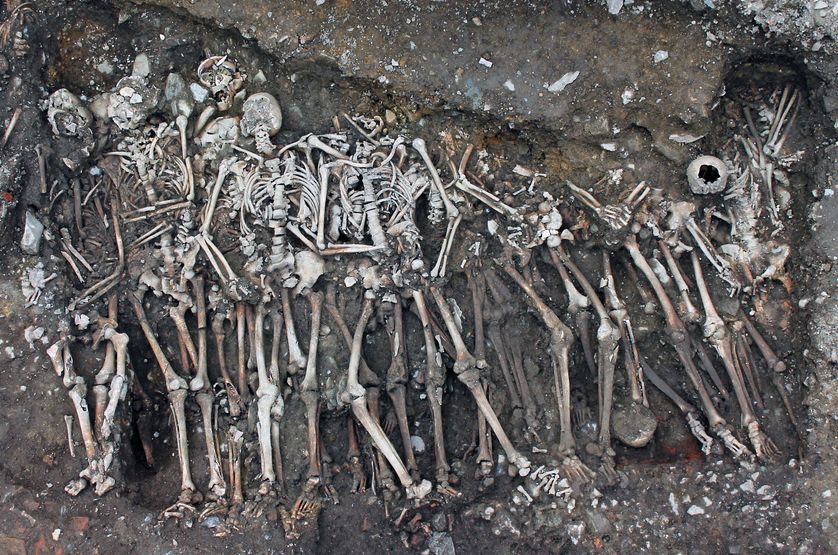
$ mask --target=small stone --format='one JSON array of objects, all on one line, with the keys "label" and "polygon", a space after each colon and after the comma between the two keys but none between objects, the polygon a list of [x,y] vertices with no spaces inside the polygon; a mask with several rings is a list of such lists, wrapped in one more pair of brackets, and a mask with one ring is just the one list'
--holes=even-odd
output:
[{"label": "small stone", "polygon": [[613,15],[617,15],[621,10],[624,4],[624,0],[606,0],[607,7],[609,14]]},{"label": "small stone", "polygon": [[754,484],[752,480],[747,480],[739,486],[739,489],[743,491],[744,492],[750,493],[754,493],[755,489]]},{"label": "small stone", "polygon": [[510,80],[507,80],[503,85],[508,91],[513,92],[515,91],[515,87],[514,83]]},{"label": "small stone", "polygon": [[696,505],[692,505],[687,509],[687,513],[692,516],[701,515],[705,513],[704,509]]},{"label": "small stone", "polygon": [[397,119],[396,113],[389,109],[385,110],[385,122],[389,125],[396,123]]},{"label": "small stone", "polygon": [[481,56],[478,63],[488,68],[490,68],[493,66],[493,62],[490,61],[482,57]]},{"label": "small stone", "polygon": [[438,532],[443,532],[447,530],[448,526],[448,520],[447,515],[443,512],[437,512],[432,518],[431,524],[433,529]]},{"label": "small stone", "polygon": [[421,437],[417,436],[411,436],[410,440],[412,448],[415,453],[421,453],[425,451],[425,442]]},{"label": "small stone", "polygon": [[43,234],[44,228],[43,224],[39,221],[31,211],[27,211],[26,216],[24,230],[20,245],[24,253],[32,255],[37,255],[40,248],[40,244]]},{"label": "small stone", "polygon": [[150,73],[150,63],[148,57],[145,53],[140,53],[135,59],[133,64],[132,73],[133,75],[141,77],[147,77]]},{"label": "small stone", "polygon": [[548,86],[547,89],[550,92],[556,93],[561,92],[569,85],[575,81],[578,77],[580,73],[579,71],[575,71],[566,73],[559,79]]},{"label": "small stone", "polygon": [[190,90],[195,101],[195,102],[200,103],[204,102],[208,98],[209,91],[198,83],[190,83]]},{"label": "small stone", "polygon": [[456,551],[454,545],[453,540],[448,533],[440,532],[433,532],[428,542],[428,548],[433,555],[455,555]]},{"label": "small stone", "polygon": [[581,539],[585,531],[585,522],[571,522],[566,526],[567,533],[571,540],[574,545],[577,545]]},{"label": "small stone", "polygon": [[657,64],[669,58],[669,54],[668,51],[664,50],[659,50],[654,53],[653,59],[655,64]]}]

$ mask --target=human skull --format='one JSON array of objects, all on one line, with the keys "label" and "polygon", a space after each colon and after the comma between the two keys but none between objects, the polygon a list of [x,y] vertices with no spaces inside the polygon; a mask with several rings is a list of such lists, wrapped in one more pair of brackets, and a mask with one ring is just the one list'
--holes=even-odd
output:
[{"label": "human skull", "polygon": [[280,105],[273,95],[264,92],[252,94],[243,104],[243,114],[240,124],[242,135],[246,137],[253,136],[256,142],[256,148],[260,153],[269,154],[275,149],[270,140],[280,130],[282,123],[282,117]]}]

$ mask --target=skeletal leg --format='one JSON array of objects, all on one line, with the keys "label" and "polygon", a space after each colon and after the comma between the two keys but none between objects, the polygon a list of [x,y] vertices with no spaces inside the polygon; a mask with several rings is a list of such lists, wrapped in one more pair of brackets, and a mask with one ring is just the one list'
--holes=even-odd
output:
[{"label": "skeletal leg", "polygon": [[443,387],[445,380],[445,369],[442,364],[442,358],[438,351],[431,327],[430,318],[424,296],[421,290],[413,290],[412,295],[422,324],[425,343],[426,362],[425,381],[426,393],[431,407],[434,435],[434,446],[436,465],[436,480],[444,487],[448,486],[450,468],[446,456],[442,415],[442,408]]},{"label": "skeletal leg", "polygon": [[[478,406],[477,411],[477,420],[478,450],[476,461],[478,467],[475,474],[475,479],[481,479],[491,476],[493,464],[492,445],[491,437],[488,430],[486,420]],[[479,386],[482,390],[486,396],[487,386],[484,380],[482,380]]]},{"label": "skeletal leg", "polygon": [[722,359],[732,383],[743,418],[743,424],[747,427],[751,443],[758,457],[762,459],[771,459],[780,452],[771,440],[762,432],[748,396],[740,369],[736,363],[733,343],[728,330],[715,308],[701,268],[698,256],[693,252],[691,256],[697,285],[704,307],[705,316],[704,331],[705,336],[715,348],[717,352]]},{"label": "skeletal leg", "polygon": [[234,426],[230,426],[227,433],[227,438],[229,454],[229,468],[228,473],[232,484],[231,503],[236,506],[240,505],[244,502],[241,460],[241,453],[244,435],[239,429]]},{"label": "skeletal leg", "polygon": [[247,333],[246,310],[246,304],[239,301],[236,305],[236,319],[235,317],[237,336],[237,372],[238,390],[241,400],[241,408],[245,407],[248,401],[249,393],[247,378],[247,372],[246,337]]},{"label": "skeletal leg", "polygon": [[407,373],[405,361],[405,348],[406,344],[404,333],[402,308],[400,299],[396,298],[395,303],[392,304],[393,316],[386,321],[386,330],[390,340],[391,352],[391,361],[387,371],[387,391],[395,411],[402,441],[407,469],[416,480],[419,476],[419,472],[413,451],[406,409],[405,386],[407,379]]},{"label": "skeletal leg", "polygon": [[499,365],[501,368],[508,389],[513,410],[524,408],[518,392],[518,386],[515,382],[510,371],[507,356],[508,356],[504,345],[498,323],[490,317],[490,321],[487,332],[492,345],[496,352]]},{"label": "skeletal leg", "polygon": [[287,288],[282,287],[280,290],[289,354],[289,359],[288,374],[292,375],[296,375],[298,371],[306,366],[306,358],[302,351],[296,334],[291,305],[290,294]]},{"label": "skeletal leg", "polygon": [[526,476],[530,471],[530,461],[518,452],[512,444],[505,432],[487,398],[480,382],[480,374],[475,365],[475,360],[465,345],[453,317],[451,311],[441,293],[435,288],[431,286],[430,290],[444,321],[454,345],[456,352],[454,370],[459,380],[463,382],[469,389],[474,397],[481,411],[489,423],[505,452],[510,463],[516,467],[521,476]]},{"label": "skeletal leg", "polygon": [[99,447],[94,434],[88,407],[85,399],[86,391],[86,386],[83,379],[75,374],[71,357],[66,340],[61,339],[50,347],[47,352],[56,374],[62,378],[75,411],[81,433],[88,465],[79,475],[80,480],[75,480],[66,486],[64,490],[72,495],[76,495],[86,488],[88,481],[94,481]]},{"label": "skeletal leg", "polygon": [[[338,309],[335,292],[335,288],[333,284],[328,284],[326,289],[325,306],[335,324],[336,324],[345,342],[347,348],[351,350],[352,344],[352,335],[343,317]],[[374,384],[378,384],[379,380],[377,376],[367,365],[363,357],[362,357],[359,364],[359,382],[365,385]]]},{"label": "skeletal leg", "polygon": [[[180,464],[181,478],[181,493],[177,504],[171,508],[177,510],[190,508],[188,504],[192,501],[196,489],[191,477],[186,429],[185,400],[187,392],[187,384],[185,380],[176,374],[161,348],[145,314],[141,301],[136,295],[130,293],[128,297],[132,305],[136,317],[146,338],[164,377],[173,414],[176,442]],[[179,514],[168,510],[163,514]]]},{"label": "skeletal leg", "polygon": [[616,286],[611,266],[610,256],[608,252],[603,250],[603,279],[606,299],[611,318],[618,324],[623,344],[624,360],[631,398],[633,403],[649,408],[642,380],[638,353],[630,318],[624,304],[617,293]]},{"label": "skeletal leg", "polygon": [[200,273],[192,281],[196,302],[196,309],[198,328],[198,354],[197,371],[195,376],[190,382],[189,386],[191,391],[198,391],[210,388],[210,382],[207,371],[208,362],[207,345],[207,319],[206,302],[204,286],[205,285],[204,278]]},{"label": "skeletal leg", "polygon": [[786,369],[786,364],[776,355],[762,335],[756,328],[747,316],[740,314],[740,318],[744,323],[749,335],[757,346],[763,357],[771,370],[775,372],[784,372]]},{"label": "skeletal leg", "polygon": [[[507,351],[510,356],[510,360],[513,375],[520,391],[524,407],[526,419],[532,433],[542,428],[537,415],[537,407],[531,390],[527,380],[523,365],[523,356],[519,340],[512,340]],[[503,341],[499,336],[498,341]]]},{"label": "skeletal leg", "polygon": [[[481,369],[488,367],[486,360],[483,309],[483,303],[485,299],[485,278],[482,273],[467,272],[468,287],[471,289],[474,314],[475,338],[475,367]],[[477,479],[490,476],[493,465],[492,446],[491,436],[488,432],[485,418],[478,407],[477,412],[478,434]],[[487,389],[486,379],[481,379],[481,386],[485,393]],[[470,154],[470,149],[466,154]]]},{"label": "skeletal leg", "polygon": [[358,492],[362,493],[366,491],[367,478],[364,470],[353,417],[350,415],[347,419],[348,449],[347,450],[347,463],[353,479],[352,492]]},{"label": "skeletal leg", "polygon": [[763,408],[764,404],[760,393],[761,387],[753,362],[752,354],[746,337],[741,334],[737,334],[735,344],[735,354],[746,378],[757,408]]},{"label": "skeletal leg", "polygon": [[[393,494],[397,489],[392,470],[383,452],[376,447],[375,451],[376,461],[376,465],[378,469],[377,483],[384,492],[384,497],[386,501],[392,500]],[[374,423],[381,426],[380,409],[380,389],[378,385],[366,386],[367,398],[367,406],[371,417]]]},{"label": "skeletal leg", "polygon": [[272,382],[268,376],[264,352],[264,340],[263,327],[266,310],[264,300],[257,305],[255,313],[255,338],[254,342],[258,379],[258,387],[256,392],[258,417],[257,430],[259,442],[262,484],[260,485],[259,494],[265,495],[269,492],[276,480],[273,464],[273,459],[271,431],[271,417],[279,392],[277,385]]},{"label": "skeletal leg", "polygon": [[658,244],[666,260],[667,265],[674,280],[680,296],[681,315],[683,320],[688,323],[698,322],[700,318],[700,314],[698,310],[691,301],[689,294],[689,290],[680,268],[677,262],[674,258],[668,245],[664,240],[660,240]]},{"label": "skeletal leg", "polygon": [[373,310],[373,297],[365,295],[362,311],[359,317],[354,334],[348,372],[347,385],[343,395],[344,401],[350,403],[354,414],[393,468],[398,476],[409,497],[416,497],[420,498],[427,494],[430,484],[425,481],[417,486],[384,432],[370,414],[366,402],[366,391],[358,381],[358,369],[360,361],[364,331]]},{"label": "skeletal leg", "polygon": [[240,416],[243,407],[241,399],[235,385],[232,381],[227,369],[224,342],[225,335],[224,330],[224,315],[218,312],[214,316],[212,324],[212,331],[215,339],[219,368],[224,385],[228,403],[228,407],[231,417],[236,418]]},{"label": "skeletal leg", "polygon": [[197,369],[198,365],[198,355],[196,347],[189,332],[185,317],[186,313],[191,307],[192,303],[184,298],[178,302],[178,305],[170,308],[170,316],[175,324],[178,334],[178,339],[180,343],[185,349],[189,356],[189,360],[192,366]]},{"label": "skeletal leg", "polygon": [[322,472],[320,460],[319,405],[319,393],[317,371],[317,350],[319,341],[321,316],[323,303],[323,293],[308,291],[306,295],[311,307],[311,333],[305,375],[300,387],[300,394],[306,408],[309,466],[307,483],[302,494],[295,504],[294,513],[304,514],[310,512],[317,503],[313,498],[318,487],[322,482]]},{"label": "skeletal leg", "polygon": [[586,295],[593,305],[600,319],[600,324],[597,331],[598,391],[599,427],[598,450],[602,462],[601,469],[606,480],[610,483],[615,483],[617,478],[616,472],[614,468],[614,459],[615,453],[611,446],[611,416],[614,380],[614,371],[617,360],[620,335],[619,328],[611,319],[605,307],[593,287],[584,275],[568,257],[564,256],[559,263],[567,266],[583,289]]},{"label": "skeletal leg", "polygon": [[624,244],[636,266],[639,268],[651,285],[657,296],[665,315],[668,340],[675,349],[685,370],[700,398],[711,429],[722,439],[726,447],[736,456],[746,455],[750,454],[749,449],[736,439],[727,427],[727,423],[715,407],[704,385],[700,375],[692,359],[689,335],[683,323],[678,316],[665,290],[643,255],[640,251],[634,236],[630,236],[625,239]]},{"label": "skeletal leg", "polygon": [[202,390],[196,396],[196,400],[200,408],[202,416],[202,421],[207,448],[209,473],[208,496],[209,499],[218,499],[224,496],[226,489],[226,485],[221,467],[221,459],[215,437],[215,429],[213,418],[213,397],[209,390]]},{"label": "skeletal leg", "polygon": [[693,347],[706,374],[708,375],[721,396],[725,400],[729,398],[729,393],[723,383],[711,360],[703,343],[693,340],[691,342]]},{"label": "skeletal leg", "polygon": [[577,313],[577,327],[583,349],[585,360],[591,375],[595,375],[597,371],[594,356],[591,334],[591,313],[587,310],[582,310]]},{"label": "skeletal leg", "polygon": [[247,352],[247,370],[252,371],[256,369],[256,357],[255,336],[256,328],[254,307],[250,305],[245,305],[245,320],[247,328],[248,347]]},{"label": "skeletal leg", "polygon": [[572,479],[586,482],[593,478],[593,472],[581,462],[576,454],[576,446],[571,424],[570,407],[569,350],[573,342],[573,337],[571,331],[543,301],[534,289],[512,265],[511,261],[506,261],[502,266],[504,270],[525,292],[529,300],[541,317],[550,334],[551,355],[553,363],[555,385],[560,418],[560,442],[558,448],[560,455],[564,457],[563,465]]}]

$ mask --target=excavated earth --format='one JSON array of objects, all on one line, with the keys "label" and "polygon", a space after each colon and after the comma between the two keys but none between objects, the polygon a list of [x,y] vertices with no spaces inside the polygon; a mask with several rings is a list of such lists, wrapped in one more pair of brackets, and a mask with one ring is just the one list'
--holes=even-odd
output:
[{"label": "excavated earth", "polygon": [[[7,47],[0,69],[0,121],[5,131],[17,107],[21,116],[0,156],[0,448],[0,553],[33,553],[378,552],[483,553],[569,552],[828,553],[838,550],[838,452],[836,440],[838,337],[838,203],[833,188],[838,175],[838,65],[834,54],[835,12],[812,16],[805,2],[728,2],[710,9],[698,2],[635,2],[613,16],[603,3],[331,0],[279,1],[148,0],[103,2],[33,0],[35,15],[26,27],[30,51],[18,58]],[[142,464],[137,441],[127,441],[121,452],[123,482],[109,495],[69,497],[62,489],[80,470],[83,457],[70,458],[62,416],[73,410],[44,352],[58,337],[57,320],[77,292],[58,250],[42,247],[41,256],[23,254],[20,243],[26,210],[49,214],[49,198],[41,194],[35,145],[50,143],[50,132],[39,102],[61,86],[87,98],[112,88],[141,52],[148,56],[152,76],[178,72],[188,77],[208,54],[230,54],[249,75],[265,74],[263,88],[279,98],[284,118],[279,145],[310,132],[327,132],[340,113],[384,116],[391,131],[423,137],[433,146],[442,130],[487,151],[501,179],[515,189],[530,182],[510,171],[517,165],[545,174],[538,187],[566,198],[565,180],[591,185],[608,172],[621,169],[626,184],[645,180],[668,198],[689,198],[684,169],[698,154],[718,152],[729,138],[739,100],[791,83],[803,93],[789,148],[806,152],[791,172],[784,236],[793,249],[788,265],[794,288],[790,297],[777,287],[766,289],[760,326],[789,367],[782,380],[801,426],[793,427],[763,364],[760,368],[764,404],[758,415],[783,453],[773,463],[733,461],[728,455],[704,457],[674,406],[655,390],[649,393],[659,430],[651,445],[639,450],[617,448],[618,485],[577,490],[571,500],[540,497],[530,504],[516,489],[525,479],[507,477],[501,464],[494,480],[474,481],[474,404],[463,385],[449,374],[443,409],[449,455],[460,478],[457,499],[434,497],[419,506],[403,501],[387,505],[373,492],[351,494],[348,472],[333,477],[339,503],[325,502],[316,519],[300,525],[300,538],[288,537],[275,509],[227,534],[217,518],[158,521],[158,513],[175,499],[179,478],[164,388],[148,382],[154,405],[155,465]],[[533,316],[508,325],[507,335],[522,345],[526,372],[543,408],[555,405],[544,331]],[[300,399],[290,396],[282,432],[288,491],[283,505],[293,503],[305,476],[305,417]],[[643,313],[634,297],[628,299],[644,355],[682,392],[687,381],[664,343],[661,316]],[[433,474],[432,429],[421,387],[408,387],[408,411],[416,434],[429,447],[417,457],[424,476]],[[346,409],[324,411],[321,422],[324,440],[337,468],[345,461]],[[20,278],[38,262],[59,273],[37,305],[26,309]],[[571,359],[571,381],[595,414],[597,389],[577,345]],[[123,307],[134,370],[146,380],[153,368],[143,337]],[[470,297],[463,274],[455,272],[445,290],[463,309],[466,330],[471,327]],[[370,366],[382,372],[388,362],[386,334],[371,334],[364,348]],[[190,408],[194,472],[200,489],[207,473],[197,427],[199,412]],[[551,304],[568,323],[564,290],[545,265],[542,269]],[[407,317],[408,355],[415,367],[422,365],[418,319]],[[510,406],[495,368],[493,403],[506,423]],[[321,356],[345,364],[346,354],[330,334],[321,344]],[[309,323],[302,298],[296,308],[300,337],[307,337]],[[592,427],[582,422],[576,433],[581,446],[592,438]],[[554,411],[549,410],[545,444],[555,443]],[[176,344],[173,327],[160,326],[161,343]],[[78,355],[77,368],[95,368],[100,359]],[[586,271],[595,271],[582,246],[574,249]],[[613,201],[626,193],[617,185],[603,192]],[[129,438],[136,425],[128,414],[123,422]],[[453,260],[462,260],[464,246],[456,246]],[[687,143],[670,137],[702,137]],[[46,173],[61,171],[53,160]]]}]

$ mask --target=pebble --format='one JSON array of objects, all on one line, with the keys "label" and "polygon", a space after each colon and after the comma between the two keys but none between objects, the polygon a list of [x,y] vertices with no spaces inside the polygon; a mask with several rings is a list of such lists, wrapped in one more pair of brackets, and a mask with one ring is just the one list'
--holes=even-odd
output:
[{"label": "pebble", "polygon": [[411,436],[410,441],[411,441],[411,445],[415,453],[421,453],[425,451],[425,442],[421,437],[417,436]]},{"label": "pebble", "polygon": [[493,66],[493,62],[490,61],[482,57],[481,56],[478,63],[488,68],[490,68]]},{"label": "pebble", "polygon": [[447,515],[443,512],[439,512],[433,515],[431,523],[434,530],[438,532],[443,532],[447,530],[448,526],[448,520]]},{"label": "pebble", "polygon": [[150,73],[150,64],[147,54],[142,53],[137,55],[134,61],[132,70],[132,74],[141,77],[147,77]]},{"label": "pebble", "polygon": [[397,117],[395,113],[392,110],[389,109],[385,110],[385,121],[388,125],[392,125],[393,124],[397,121]]},{"label": "pebble", "polygon": [[547,89],[550,92],[556,93],[561,92],[569,85],[573,83],[578,77],[580,73],[579,71],[575,71],[566,73],[559,79],[548,86]]},{"label": "pebble", "polygon": [[201,103],[207,99],[209,92],[206,88],[197,83],[191,83],[190,88],[193,98],[196,102]]},{"label": "pebble", "polygon": [[755,492],[755,489],[754,484],[752,480],[748,480],[739,486],[740,490],[741,490],[745,492],[751,493]]},{"label": "pebble", "polygon": [[26,216],[24,230],[21,240],[20,246],[24,253],[32,255],[37,255],[39,251],[44,229],[43,225],[35,216],[31,211],[27,211]]},{"label": "pebble", "polygon": [[585,526],[584,522],[572,522],[567,525],[567,532],[573,544],[577,545],[585,531]]},{"label": "pebble", "polygon": [[654,53],[653,59],[655,64],[657,64],[669,58],[669,54],[668,51],[664,50],[659,50]]},{"label": "pebble", "polygon": [[455,555],[456,551],[454,545],[453,540],[449,534],[444,532],[433,532],[428,541],[428,549],[435,555]]},{"label": "pebble", "polygon": [[508,91],[513,92],[515,91],[515,87],[514,83],[510,80],[507,80],[503,85]]},{"label": "pebble", "polygon": [[687,513],[692,516],[700,515],[705,513],[704,509],[696,505],[692,505],[687,509]]}]

